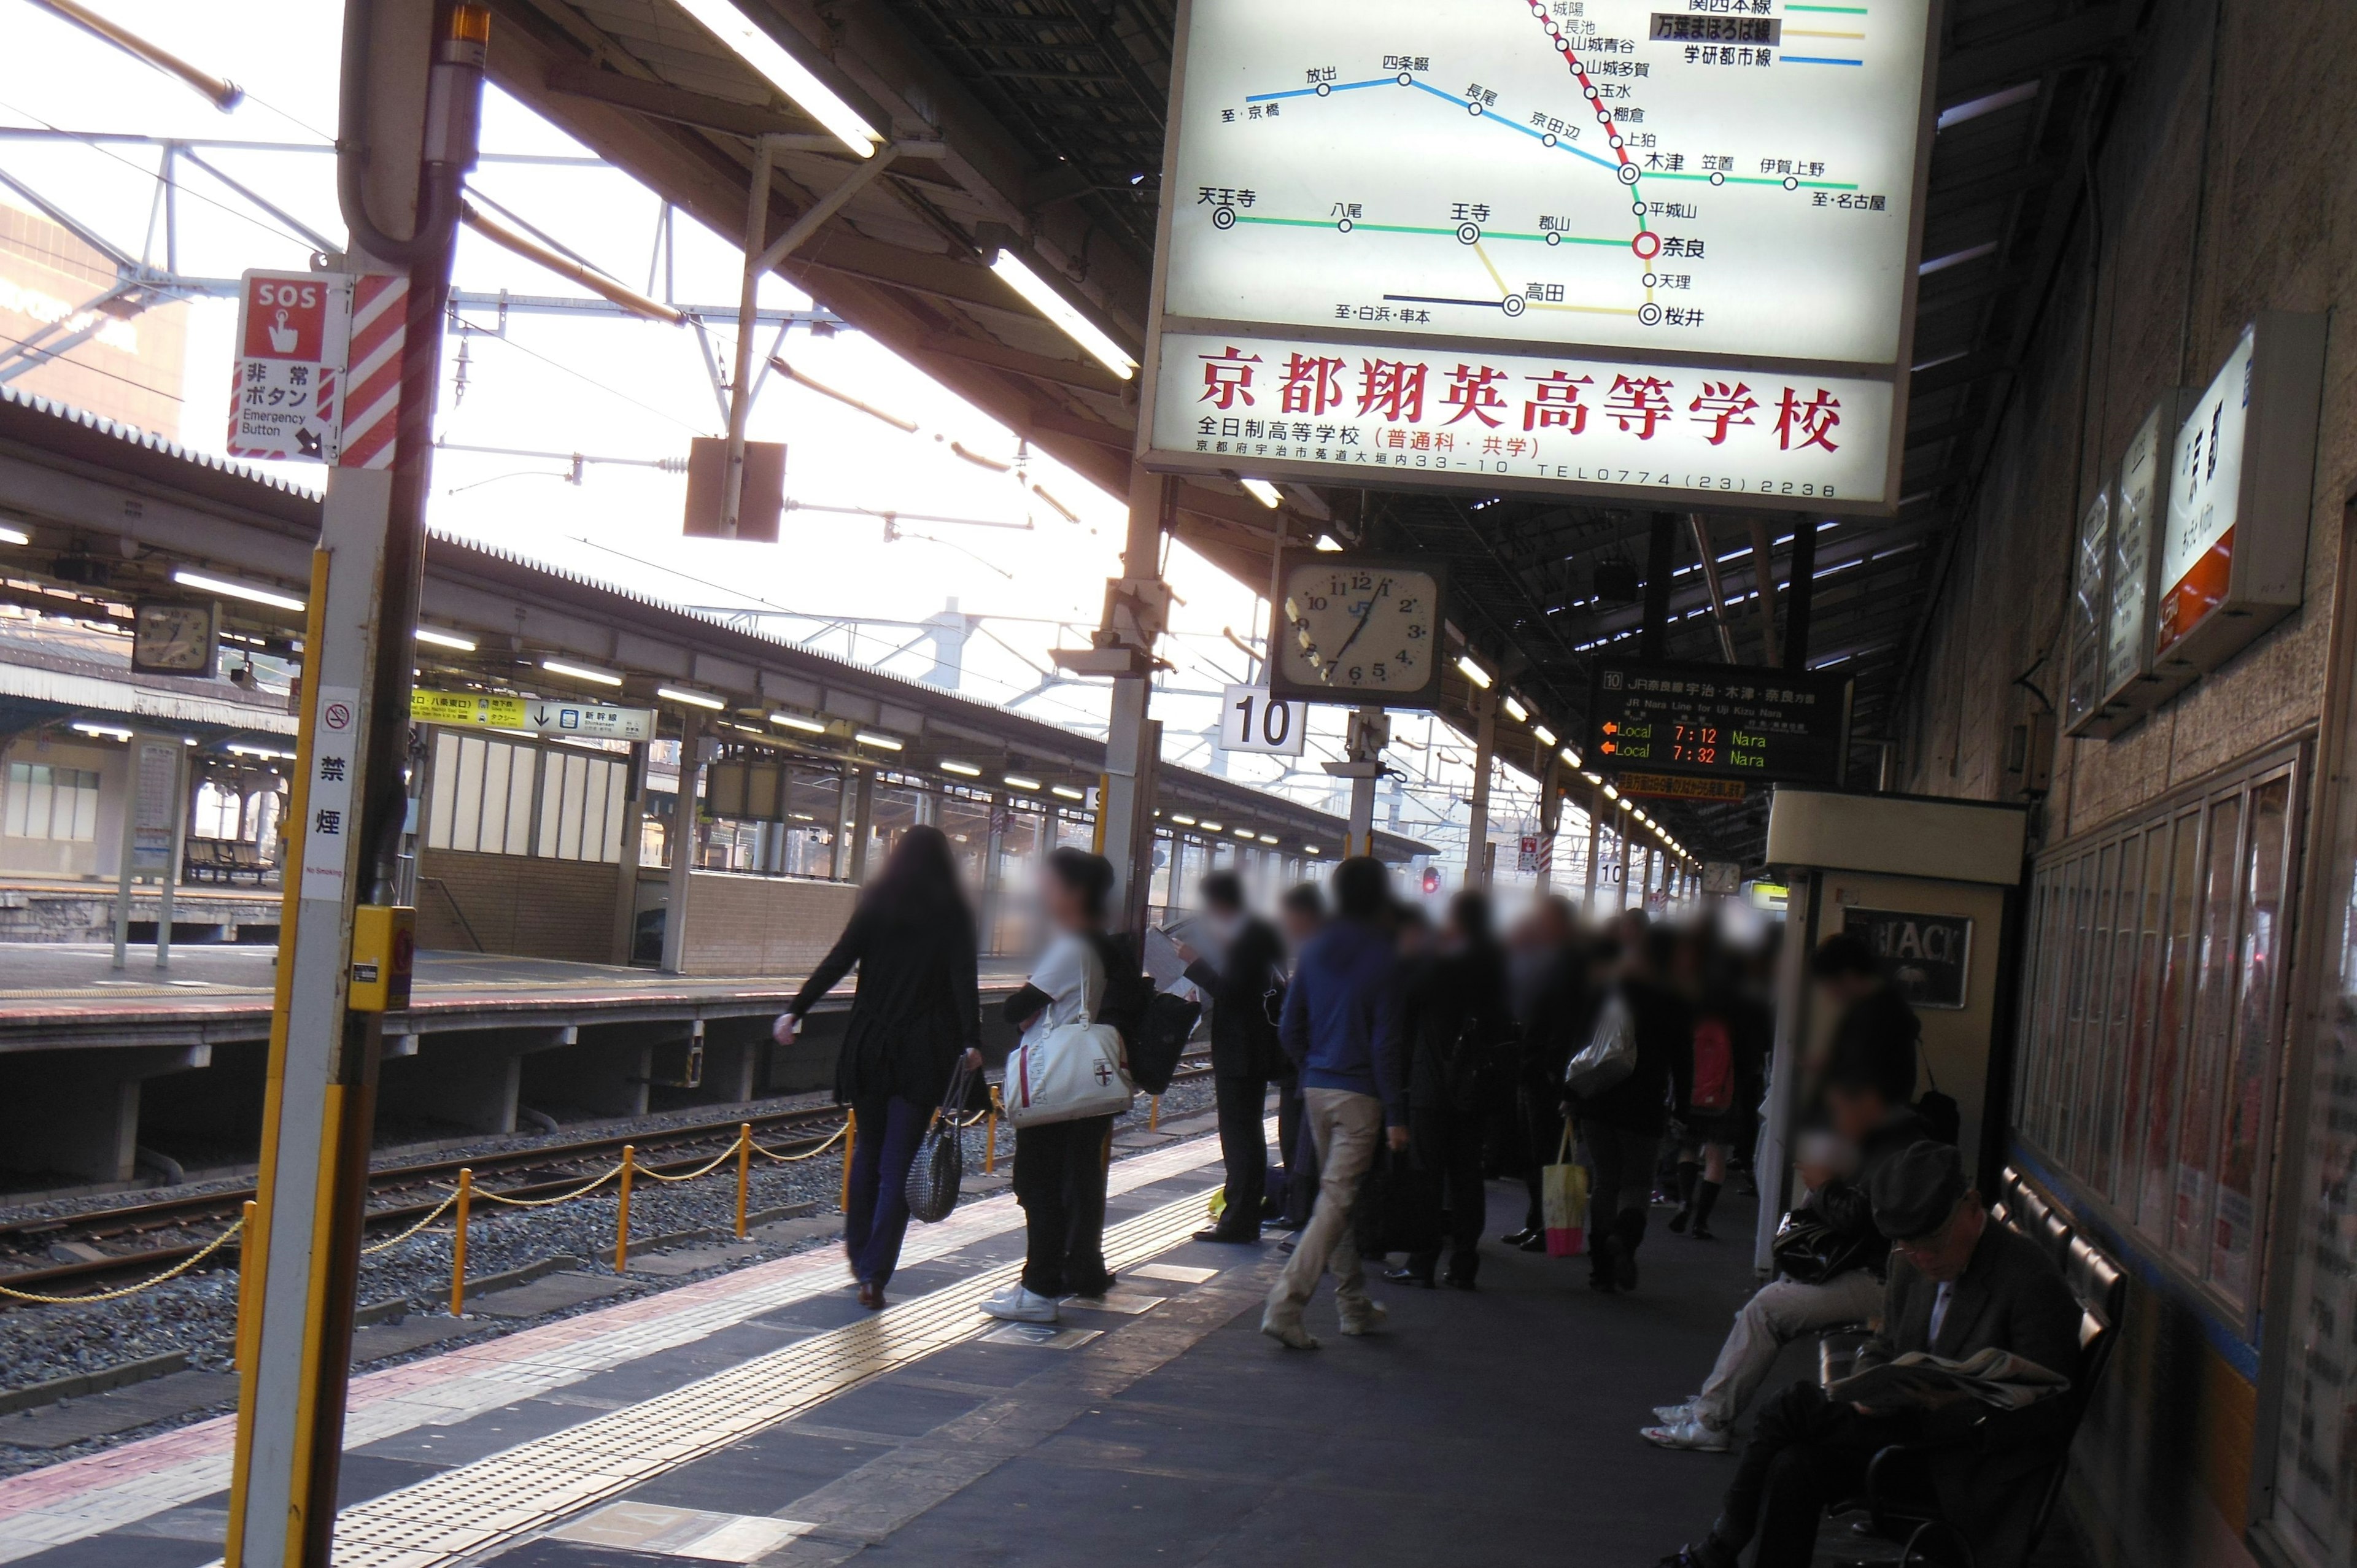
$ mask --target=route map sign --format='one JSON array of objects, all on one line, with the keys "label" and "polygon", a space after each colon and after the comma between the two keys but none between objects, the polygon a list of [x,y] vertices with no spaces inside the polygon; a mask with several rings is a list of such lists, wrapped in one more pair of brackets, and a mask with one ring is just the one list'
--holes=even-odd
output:
[{"label": "route map sign", "polygon": [[1596,665],[1591,693],[1587,755],[1591,765],[1602,772],[1680,775],[1763,783],[1811,783],[1840,788],[1846,772],[1852,692],[1850,678],[1732,666],[1607,660]]},{"label": "route map sign", "polygon": [[1492,486],[1501,481],[1623,497],[1873,512],[1892,508],[1925,156],[1932,0],[1835,5],[1744,0],[1190,0],[1182,10],[1146,391],[1149,467],[1321,478]]}]

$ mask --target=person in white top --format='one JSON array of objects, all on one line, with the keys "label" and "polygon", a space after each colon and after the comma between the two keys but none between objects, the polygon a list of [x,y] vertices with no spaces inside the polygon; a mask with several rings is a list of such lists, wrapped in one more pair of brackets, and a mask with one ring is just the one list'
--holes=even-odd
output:
[{"label": "person in white top", "polygon": [[[1012,1186],[1027,1218],[1027,1254],[1020,1282],[982,1305],[986,1315],[1013,1321],[1051,1323],[1058,1319],[1058,1299],[1067,1295],[1101,1296],[1114,1283],[1102,1256],[1111,1114],[1017,1128]],[[1114,873],[1103,856],[1069,847],[1052,852],[1045,864],[1041,895],[1052,934],[1024,987],[1006,1003],[1006,1016],[1022,1030],[1024,1044],[1035,1044],[1054,1029],[1097,1013],[1106,992],[1108,940],[1103,929]]]}]

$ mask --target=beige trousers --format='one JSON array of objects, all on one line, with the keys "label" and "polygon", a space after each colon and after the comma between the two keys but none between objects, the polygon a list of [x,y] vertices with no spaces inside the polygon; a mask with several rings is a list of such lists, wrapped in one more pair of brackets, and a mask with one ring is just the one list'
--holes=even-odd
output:
[{"label": "beige trousers", "polygon": [[1304,1090],[1307,1122],[1319,1155],[1319,1189],[1310,1220],[1298,1235],[1294,1253],[1268,1297],[1264,1322],[1275,1326],[1297,1322],[1322,1273],[1330,1270],[1336,1278],[1338,1308],[1345,1318],[1365,1311],[1368,1301],[1361,1259],[1351,1223],[1351,1209],[1384,1127],[1382,1103],[1376,1097],[1346,1090],[1310,1088]]}]

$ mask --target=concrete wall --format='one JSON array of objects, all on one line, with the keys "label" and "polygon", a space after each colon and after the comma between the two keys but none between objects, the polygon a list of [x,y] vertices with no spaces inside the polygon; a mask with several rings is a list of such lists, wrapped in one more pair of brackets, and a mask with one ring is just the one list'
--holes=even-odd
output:
[{"label": "concrete wall", "polygon": [[429,850],[421,854],[417,901],[420,946],[429,949],[503,953],[594,963],[611,961],[615,904],[619,893],[621,868],[612,864]]},{"label": "concrete wall", "polygon": [[860,890],[851,884],[699,872],[692,875],[689,897],[687,974],[770,974],[805,972],[823,959],[846,924]]},{"label": "concrete wall", "polygon": [[[2095,167],[2102,240],[2083,215],[1970,509],[1954,532],[1899,713],[1900,789],[1981,799],[2006,798],[2008,732],[2044,711],[2014,680],[2023,675],[2059,703],[2063,677],[2061,635],[2074,522],[2100,474],[2115,470],[2132,432],[2166,388],[2205,384],[2257,310],[2332,311],[2302,608],[2134,730],[2110,742],[2060,740],[2039,832],[2047,845],[2083,834],[2212,769],[2316,724],[2321,706],[2343,511],[2357,486],[2357,347],[2342,312],[2357,299],[2357,183],[2347,177],[2357,112],[2341,59],[2347,10],[2322,0],[2158,0]],[[2075,1509],[2104,1564],[2246,1563],[2254,1455],[2272,1452],[2276,1433],[2258,1427],[2255,1359],[2222,1342],[2215,1316],[2123,1237],[2135,1283],[2122,1353],[2078,1448]]]}]

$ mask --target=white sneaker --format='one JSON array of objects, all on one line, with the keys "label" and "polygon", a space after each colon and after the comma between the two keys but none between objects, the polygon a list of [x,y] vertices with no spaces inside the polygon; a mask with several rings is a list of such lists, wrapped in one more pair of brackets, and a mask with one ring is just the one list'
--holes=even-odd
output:
[{"label": "white sneaker", "polygon": [[1675,1425],[1693,1417],[1695,1405],[1699,1399],[1698,1395],[1678,1404],[1653,1407],[1653,1413],[1659,1423],[1669,1425]]},{"label": "white sneaker", "polygon": [[1379,1302],[1368,1301],[1361,1310],[1344,1313],[1340,1317],[1340,1331],[1347,1337],[1361,1337],[1373,1333],[1382,1328],[1387,1318],[1387,1309]]},{"label": "white sneaker", "polygon": [[1641,1434],[1647,1441],[1660,1447],[1676,1450],[1719,1453],[1727,1452],[1730,1446],[1730,1436],[1726,1429],[1709,1427],[1699,1419],[1690,1418],[1670,1424],[1644,1428]]},{"label": "white sneaker", "polygon": [[981,1310],[989,1316],[1008,1321],[1038,1323],[1056,1323],[1059,1319],[1058,1304],[1053,1298],[1031,1292],[1018,1283],[1006,1292],[981,1304]]}]

